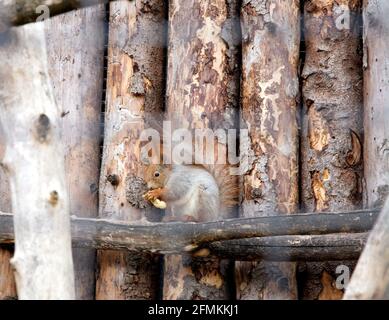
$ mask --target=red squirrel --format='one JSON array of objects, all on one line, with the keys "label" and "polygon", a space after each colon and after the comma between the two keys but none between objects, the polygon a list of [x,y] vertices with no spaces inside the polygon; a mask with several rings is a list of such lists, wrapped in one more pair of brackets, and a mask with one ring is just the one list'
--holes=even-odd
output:
[{"label": "red squirrel", "polygon": [[151,202],[158,201],[163,201],[167,205],[168,212],[163,221],[191,221],[195,222],[204,221],[215,221],[221,219],[228,214],[231,209],[238,203],[239,192],[238,177],[229,173],[230,165],[216,165],[211,168],[207,168],[202,165],[161,165],[152,164],[147,167],[145,175],[145,180],[150,190],[143,197]]}]

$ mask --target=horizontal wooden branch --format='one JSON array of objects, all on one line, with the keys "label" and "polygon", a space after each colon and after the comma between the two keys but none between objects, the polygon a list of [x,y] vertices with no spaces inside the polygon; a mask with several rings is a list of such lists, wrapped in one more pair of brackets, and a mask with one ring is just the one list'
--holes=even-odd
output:
[{"label": "horizontal wooden branch", "polygon": [[50,17],[73,10],[103,3],[107,3],[112,0],[32,0],[0,0],[0,31],[2,26],[9,25],[15,26],[37,21],[37,19],[46,13],[41,6],[45,6],[48,10],[47,14]]},{"label": "horizontal wooden branch", "polygon": [[262,260],[275,261],[324,261],[347,260],[357,260],[362,251],[367,240],[368,233],[360,233],[352,234],[348,233],[346,234],[312,235],[284,236],[279,236],[256,238],[234,240],[230,240],[213,242],[206,246],[212,254],[216,255],[222,258],[232,258],[242,261]]},{"label": "horizontal wooden branch", "polygon": [[[149,252],[169,253],[190,251],[204,247],[209,248],[213,253],[248,260],[266,257],[273,260],[283,260],[287,258],[291,260],[304,259],[309,260],[309,256],[321,253],[322,258],[316,257],[315,260],[326,260],[330,257],[341,258],[341,250],[346,250],[344,254],[351,258],[357,257],[364,243],[364,236],[326,236],[317,237],[313,235],[325,235],[337,233],[359,233],[368,232],[372,227],[380,210],[362,210],[353,212],[333,213],[317,213],[233,219],[224,221],[200,223],[162,223],[132,224],[124,222],[116,222],[100,219],[89,219],[72,216],[72,235],[74,246],[116,250],[121,249]],[[0,243],[12,243],[14,239],[13,234],[12,214],[0,213]],[[255,237],[274,237],[266,239],[235,240]],[[311,235],[307,237],[294,237],[298,235]],[[294,236],[281,238],[276,236]]]}]

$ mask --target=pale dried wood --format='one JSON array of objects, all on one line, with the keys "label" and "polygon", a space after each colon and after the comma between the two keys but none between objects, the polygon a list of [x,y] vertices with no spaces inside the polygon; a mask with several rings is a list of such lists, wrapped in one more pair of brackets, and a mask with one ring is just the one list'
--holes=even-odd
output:
[{"label": "pale dried wood", "polygon": [[369,236],[365,247],[358,262],[350,282],[347,287],[344,299],[348,300],[355,299],[389,299],[389,275],[387,271],[388,269],[389,253],[389,197],[384,207],[378,218],[374,227]]},{"label": "pale dried wood", "polygon": [[[70,12],[45,21],[45,29],[48,49],[49,67],[49,73],[52,80],[55,97],[61,113],[61,140],[64,144],[65,150],[65,166],[70,206],[70,211],[82,217],[97,217],[98,211],[98,185],[100,168],[101,112],[101,99],[103,95],[103,75],[105,11],[104,5],[97,6]],[[91,300],[95,298],[95,262],[96,250],[74,249],[73,253],[76,283],[76,299]]]},{"label": "pale dried wood", "polygon": [[389,23],[388,19],[389,11],[389,1],[377,0],[375,1],[365,1],[363,7],[364,29],[364,101],[365,105],[364,110],[364,170],[366,185],[366,194],[365,205],[369,207],[382,206],[386,198],[389,194],[389,85],[389,42],[382,40],[387,38],[389,33]]},{"label": "pale dried wood", "polygon": [[19,299],[75,299],[73,264],[72,260],[69,209],[68,197],[65,180],[64,153],[60,138],[60,111],[55,102],[48,72],[46,44],[43,23],[38,23],[22,27],[10,29],[0,47],[0,58],[2,65],[0,72],[0,120],[5,135],[6,149],[2,163],[9,174],[14,215],[16,250],[12,262],[14,269]]},{"label": "pale dried wood", "polygon": [[38,21],[41,17],[42,14],[46,13],[46,9],[48,9],[49,16],[52,17],[69,11],[99,4],[107,3],[111,0],[0,0],[0,32],[5,30],[5,28],[11,25],[15,26]]}]

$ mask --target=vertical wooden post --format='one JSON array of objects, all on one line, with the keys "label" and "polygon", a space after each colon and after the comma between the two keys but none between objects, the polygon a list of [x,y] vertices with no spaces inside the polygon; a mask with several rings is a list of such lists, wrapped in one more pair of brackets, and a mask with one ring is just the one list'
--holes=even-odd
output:
[{"label": "vertical wooden post", "polygon": [[358,261],[357,265],[350,282],[347,287],[343,298],[347,300],[354,299],[362,300],[377,299],[385,300],[389,299],[389,275],[387,271],[387,267],[389,258],[389,199],[388,197],[386,203],[373,229],[370,233],[365,247]]},{"label": "vertical wooden post", "polygon": [[[0,300],[15,299],[17,298],[16,287],[12,268],[10,262],[13,252],[13,246],[5,246],[1,245],[0,248]],[[11,198],[9,182],[8,175],[4,168],[0,167],[0,210],[4,212],[12,212]],[[6,143],[3,131],[0,126],[0,159],[2,159],[4,155],[6,147]]]},{"label": "vertical wooden post", "polygon": [[[366,206],[370,208],[382,206],[389,193],[389,63],[389,44],[386,40],[389,30],[389,2],[384,0],[372,1],[365,0],[363,6],[364,38],[364,57],[363,61],[364,77],[364,128],[365,132],[364,155],[364,169],[366,185]],[[371,235],[350,282],[345,295],[345,299],[389,299],[387,287],[389,281],[387,274],[388,244],[388,227],[389,199]]]},{"label": "vertical wooden post", "polygon": [[[229,129],[235,127],[238,98],[239,70],[237,66],[237,52],[240,34],[238,20],[238,0],[174,0],[170,2],[169,13],[168,69],[167,80],[167,109],[168,117],[172,122],[172,128],[199,129]],[[163,299],[226,299],[230,296],[227,280],[229,262],[213,258],[203,261],[186,256],[170,255],[165,256]]]},{"label": "vertical wooden post", "polygon": [[19,299],[75,299],[74,278],[71,245],[69,207],[65,178],[64,154],[60,139],[60,111],[55,102],[51,85],[49,80],[44,26],[41,22],[18,28],[11,29],[4,37],[0,49],[0,58],[2,65],[0,72],[0,119],[6,142],[6,151],[2,162],[9,174],[14,215],[16,249],[12,262],[14,269]]},{"label": "vertical wooden post", "polygon": [[13,248],[10,246],[0,246],[0,300],[16,299],[17,297],[16,288],[13,271],[10,262],[13,252]]},{"label": "vertical wooden post", "polygon": [[[139,137],[149,114],[155,111],[162,112],[163,100],[163,83],[164,45],[165,35],[164,29],[165,5],[163,1],[155,0],[149,1],[137,0],[135,1],[118,1],[110,4],[107,90],[104,146],[102,168],[100,180],[100,216],[105,218],[129,221],[137,221],[145,217],[145,212],[128,201],[127,194],[134,177],[142,178],[143,170],[140,151],[141,147]],[[98,252],[98,275],[96,293],[96,299],[156,299],[158,291],[159,256],[154,255],[137,255],[130,253],[105,250]]]},{"label": "vertical wooden post", "polygon": [[[362,78],[360,40],[360,25],[359,21],[360,7],[360,0],[332,1],[311,0],[304,3],[304,22],[306,49],[306,57],[302,73],[303,89],[303,105],[301,145],[302,179],[302,202],[304,211],[336,211],[357,209],[361,207],[363,170],[362,169]],[[342,295],[342,288],[335,287],[336,267],[344,262],[317,264],[300,264],[301,270],[306,268],[301,277],[307,279],[302,281],[302,299],[339,299]]]},{"label": "vertical wooden post", "polygon": [[[70,213],[85,217],[98,217],[98,186],[100,166],[100,126],[101,104],[103,84],[104,30],[105,9],[103,4],[97,6],[73,11],[60,16],[53,17],[45,22],[45,27],[48,46],[49,71],[53,84],[55,97],[61,111],[61,120],[62,134],[61,139],[65,147],[65,164],[70,205]],[[76,283],[76,299],[90,300],[95,298],[95,262],[96,250],[90,249],[79,249],[73,248]]]},{"label": "vertical wooden post", "polygon": [[[249,150],[241,150],[250,157],[248,167],[244,174],[243,200],[241,210],[241,217],[251,217],[257,214],[266,215],[270,212],[279,212],[283,214],[290,214],[296,211],[298,202],[298,154],[297,99],[299,87],[297,67],[298,67],[300,31],[299,1],[285,1],[273,0],[265,3],[244,1],[241,14],[243,45],[242,64],[242,102],[241,129],[249,129],[249,145],[244,147]],[[297,290],[295,274],[296,263],[236,262],[236,286],[238,299],[297,299]]]},{"label": "vertical wooden post", "polygon": [[388,14],[389,14],[389,1],[377,0],[379,1],[365,1],[363,6],[364,28],[364,126],[365,133],[364,148],[364,169],[366,185],[365,193],[367,197],[365,205],[370,208],[382,206],[386,198],[389,194],[389,89],[389,42],[382,39],[387,39],[389,28]]}]

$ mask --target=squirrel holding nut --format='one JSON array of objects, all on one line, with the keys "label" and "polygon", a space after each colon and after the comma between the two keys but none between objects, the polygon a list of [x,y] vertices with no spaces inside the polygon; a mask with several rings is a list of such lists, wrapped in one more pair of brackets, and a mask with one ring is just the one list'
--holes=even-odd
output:
[{"label": "squirrel holding nut", "polygon": [[193,222],[206,221],[215,221],[227,216],[238,202],[239,194],[238,177],[229,173],[230,165],[215,165],[209,168],[204,165],[180,165],[150,164],[146,169],[144,178],[150,190],[143,197],[155,206],[162,209],[167,208],[168,212],[162,221],[189,221]]}]

